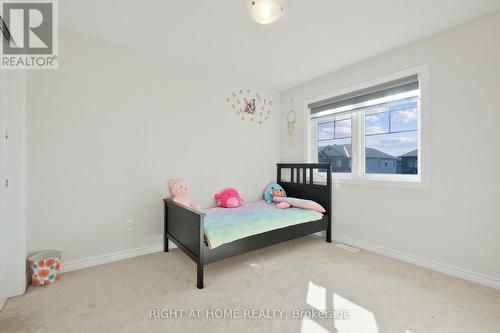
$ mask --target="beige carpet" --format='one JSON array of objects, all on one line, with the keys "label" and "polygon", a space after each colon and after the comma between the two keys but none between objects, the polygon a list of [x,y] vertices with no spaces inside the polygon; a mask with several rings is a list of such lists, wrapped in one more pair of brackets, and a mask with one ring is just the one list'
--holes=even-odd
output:
[{"label": "beige carpet", "polygon": [[[149,332],[271,332],[400,332],[404,333],[433,332],[470,332],[475,333],[500,332],[500,291],[484,287],[364,251],[350,253],[314,237],[307,237],[208,265],[205,270],[205,289],[199,291],[195,286],[195,264],[178,249],[64,274],[61,281],[47,288],[29,288],[26,294],[9,300],[0,314],[0,332]],[[338,319],[305,318],[313,309],[326,309],[325,313]],[[150,318],[150,309],[165,309],[157,315],[164,318]],[[214,318],[222,315],[217,309],[225,309],[227,319]],[[280,313],[264,312],[272,309],[284,311],[281,319]],[[183,319],[181,313],[168,310],[184,310]],[[297,310],[304,310],[303,316],[297,315]],[[178,319],[165,317],[176,314]]]}]

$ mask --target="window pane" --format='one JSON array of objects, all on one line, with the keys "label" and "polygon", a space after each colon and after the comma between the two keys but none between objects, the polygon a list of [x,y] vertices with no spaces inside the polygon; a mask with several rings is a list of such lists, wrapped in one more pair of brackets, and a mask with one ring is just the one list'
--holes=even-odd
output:
[{"label": "window pane", "polygon": [[377,113],[367,111],[365,117],[365,131],[366,135],[371,135],[376,134],[387,133],[390,131],[389,126],[389,112]]},{"label": "window pane", "polygon": [[418,125],[417,123],[418,119],[417,108],[411,108],[409,109],[405,109],[391,112],[391,130],[392,132],[412,130],[416,130]]},{"label": "window pane", "polygon": [[319,118],[317,123],[318,133],[317,137],[318,163],[332,163],[332,172],[350,173],[352,168],[351,148],[352,118],[352,114],[342,114]]},{"label": "window pane", "polygon": [[365,137],[365,167],[366,173],[377,174],[418,174],[418,131],[408,131],[410,132],[385,134],[369,136]]},{"label": "window pane", "polygon": [[351,136],[351,119],[349,118],[346,120],[342,120],[338,121],[336,118],[335,125],[335,139],[346,138],[350,138]]},{"label": "window pane", "polygon": [[326,116],[324,117],[318,118],[317,120],[318,124],[330,122],[333,122],[335,118],[333,117],[335,116]]},{"label": "window pane", "polygon": [[334,122],[332,121],[330,122],[322,123],[318,123],[317,130],[318,128],[318,140],[333,139],[334,137]]},{"label": "window pane", "polygon": [[392,102],[389,105],[389,109],[390,111],[394,111],[408,109],[416,109],[417,107],[417,100],[416,98],[413,98],[409,99],[405,99]]},{"label": "window pane", "polygon": [[318,163],[332,163],[332,172],[346,173],[350,173],[352,168],[351,149],[351,138],[340,139],[323,141],[318,141]]},{"label": "window pane", "polygon": [[365,111],[365,169],[367,174],[418,174],[418,100],[414,98],[395,101],[370,108]]}]

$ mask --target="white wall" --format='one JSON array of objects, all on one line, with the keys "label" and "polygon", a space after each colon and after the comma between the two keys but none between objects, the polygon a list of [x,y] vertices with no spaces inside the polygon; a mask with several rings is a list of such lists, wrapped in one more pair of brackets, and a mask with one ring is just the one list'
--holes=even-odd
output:
[{"label": "white wall", "polygon": [[[287,91],[283,95],[281,161],[301,161],[305,159],[304,144],[303,111],[304,100],[351,86],[421,64],[428,64],[430,77],[429,142],[430,189],[410,189],[338,184],[334,188],[334,234],[341,239],[405,259],[429,266],[439,264],[436,268],[500,288],[500,216],[499,212],[500,192],[500,140],[497,135],[500,124],[499,96],[500,80],[500,12],[358,64]],[[291,145],[287,140],[286,112],[290,97],[294,100],[298,120],[295,140]]]},{"label": "white wall", "polygon": [[[182,68],[171,65],[164,58],[152,58],[135,51],[69,31],[60,31],[60,69],[51,71],[31,71],[27,77],[28,221],[28,249],[30,253],[49,248],[61,249],[66,262],[113,252],[161,243],[163,230],[162,199],[166,196],[168,179],[186,177],[191,183],[191,198],[205,206],[213,204],[213,195],[227,185],[237,187],[244,199],[253,200],[259,196],[264,185],[275,178],[275,164],[279,159],[279,133],[280,97],[277,92],[243,82],[225,79],[201,73],[195,68]],[[244,122],[233,114],[225,97],[237,88],[249,88],[275,100],[274,113],[261,127],[257,123]],[[134,231],[125,230],[125,220],[131,218],[137,223]]]}]

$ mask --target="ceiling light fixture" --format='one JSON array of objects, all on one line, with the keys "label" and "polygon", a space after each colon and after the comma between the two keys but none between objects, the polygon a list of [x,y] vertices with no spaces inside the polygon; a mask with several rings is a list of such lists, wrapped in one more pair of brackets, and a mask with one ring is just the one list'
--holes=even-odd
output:
[{"label": "ceiling light fixture", "polygon": [[263,24],[267,24],[271,23],[275,21],[282,16],[284,8],[284,0],[250,0],[249,2],[250,12],[252,19],[258,23]]}]

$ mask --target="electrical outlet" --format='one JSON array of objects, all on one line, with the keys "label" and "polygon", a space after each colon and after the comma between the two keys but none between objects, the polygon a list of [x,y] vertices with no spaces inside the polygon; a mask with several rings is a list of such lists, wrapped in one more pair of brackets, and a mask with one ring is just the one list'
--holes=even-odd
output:
[{"label": "electrical outlet", "polygon": [[132,219],[127,219],[125,223],[126,229],[130,231],[133,230],[135,225],[134,224],[134,220]]}]

